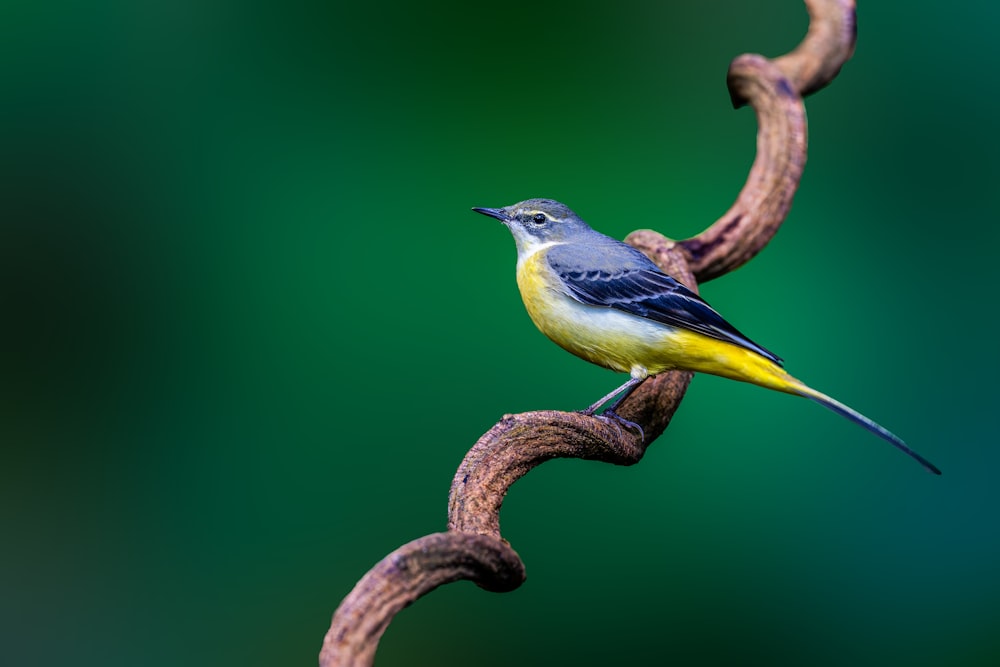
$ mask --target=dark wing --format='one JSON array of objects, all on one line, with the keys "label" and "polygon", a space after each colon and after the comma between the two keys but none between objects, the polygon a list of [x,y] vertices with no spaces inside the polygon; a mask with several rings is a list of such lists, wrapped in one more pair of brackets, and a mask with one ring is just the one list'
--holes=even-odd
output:
[{"label": "dark wing", "polygon": [[725,320],[700,297],[668,275],[664,273],[644,255],[632,247],[608,238],[612,243],[555,245],[547,251],[546,258],[550,267],[557,273],[570,296],[584,304],[611,308],[668,325],[693,331],[714,339],[734,344],[755,352],[780,365],[781,359],[766,349],[752,341]]}]

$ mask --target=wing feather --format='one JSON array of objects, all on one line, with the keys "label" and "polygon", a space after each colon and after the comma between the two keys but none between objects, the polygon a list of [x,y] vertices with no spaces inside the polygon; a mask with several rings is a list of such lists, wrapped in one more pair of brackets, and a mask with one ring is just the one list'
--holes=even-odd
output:
[{"label": "wing feather", "polygon": [[558,275],[570,296],[584,304],[611,308],[671,326],[690,330],[720,341],[731,343],[755,352],[780,365],[782,360],[771,352],[752,341],[729,323],[696,294],[662,271],[644,255],[632,247],[608,238],[612,242],[589,245],[577,244],[555,245],[545,255],[549,265]]}]

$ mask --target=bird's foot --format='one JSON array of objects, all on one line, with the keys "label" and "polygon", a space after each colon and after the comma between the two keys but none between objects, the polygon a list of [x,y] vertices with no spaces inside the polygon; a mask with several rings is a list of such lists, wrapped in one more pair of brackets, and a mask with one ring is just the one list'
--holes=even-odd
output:
[{"label": "bird's foot", "polygon": [[606,410],[600,415],[598,417],[614,423],[619,426],[623,426],[630,431],[636,432],[639,434],[641,441],[645,442],[645,436],[644,431],[640,425],[629,420],[625,419],[612,410]]}]

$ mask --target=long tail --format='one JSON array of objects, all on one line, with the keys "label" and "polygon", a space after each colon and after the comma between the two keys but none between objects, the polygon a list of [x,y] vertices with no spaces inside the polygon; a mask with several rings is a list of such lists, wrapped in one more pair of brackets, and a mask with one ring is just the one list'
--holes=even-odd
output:
[{"label": "long tail", "polygon": [[709,341],[700,336],[695,339],[700,346],[699,354],[689,356],[686,360],[686,368],[718,375],[755,384],[759,386],[809,398],[838,414],[869,430],[918,462],[929,471],[937,475],[942,474],[938,468],[913,450],[896,435],[862,414],[832,398],[806,385],[790,375],[780,366],[752,350],[724,342]]},{"label": "long tail", "polygon": [[926,469],[937,476],[942,473],[936,466],[912,449],[900,438],[888,430],[864,415],[836,400],[797,381],[791,387],[795,393],[813,400],[836,413],[867,429],[888,442],[918,462]]}]

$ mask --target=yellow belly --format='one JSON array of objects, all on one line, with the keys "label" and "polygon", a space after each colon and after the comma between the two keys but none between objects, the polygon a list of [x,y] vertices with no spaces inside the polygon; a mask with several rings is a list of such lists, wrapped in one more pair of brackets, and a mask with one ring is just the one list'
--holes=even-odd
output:
[{"label": "yellow belly", "polygon": [[518,268],[517,281],[527,311],[535,325],[551,340],[573,354],[593,363],[616,371],[629,373],[634,377],[643,377],[674,369],[698,371],[756,384],[781,391],[796,393],[801,385],[778,366],[758,354],[737,345],[717,340],[689,330],[674,327],[610,308],[581,304],[566,293],[557,277],[550,273],[542,251],[525,259]]},{"label": "yellow belly", "polygon": [[630,373],[639,377],[659,372],[671,366],[655,363],[657,359],[664,359],[663,348],[669,345],[671,328],[612,309],[585,305],[566,294],[555,276],[549,274],[543,253],[539,252],[529,258],[518,268],[517,281],[527,312],[538,329],[554,342],[570,352],[593,363],[616,371]]}]

